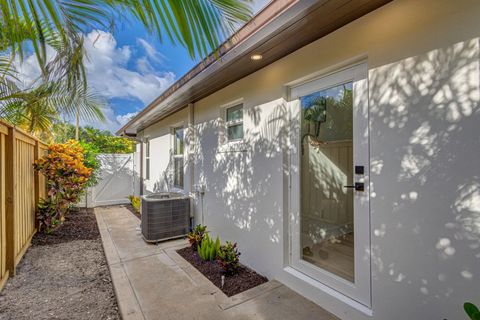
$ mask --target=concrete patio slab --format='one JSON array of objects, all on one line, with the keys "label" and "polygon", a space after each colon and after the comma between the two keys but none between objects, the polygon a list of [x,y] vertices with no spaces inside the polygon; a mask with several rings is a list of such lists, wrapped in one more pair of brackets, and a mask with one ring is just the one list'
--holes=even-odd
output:
[{"label": "concrete patio slab", "polygon": [[140,221],[123,206],[117,207],[96,208],[95,212],[112,278],[121,314],[124,320],[176,319],[263,319],[280,319],[291,320],[316,319],[325,320],[338,319],[323,309],[276,281],[272,281],[229,298],[196,269],[176,253],[176,250],[188,245],[186,240],[172,240],[155,245],[144,243],[139,228]]}]

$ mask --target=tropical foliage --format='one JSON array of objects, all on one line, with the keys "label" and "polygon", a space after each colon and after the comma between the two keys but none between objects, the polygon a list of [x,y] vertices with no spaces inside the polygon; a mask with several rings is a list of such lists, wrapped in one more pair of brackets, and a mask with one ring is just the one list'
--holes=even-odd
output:
[{"label": "tropical foliage", "polygon": [[136,212],[140,214],[141,201],[140,197],[134,196],[135,195],[131,195],[127,198],[129,198],[131,204]]},{"label": "tropical foliage", "polygon": [[101,165],[97,157],[100,152],[99,148],[93,144],[80,141],[79,144],[83,150],[83,162],[86,167],[92,169],[90,176],[85,186],[86,187],[92,187],[96,185],[98,181],[98,175]]},{"label": "tropical foliage", "polygon": [[[135,144],[133,140],[126,138],[115,136],[109,131],[105,130],[101,130],[87,126],[79,128],[79,139],[82,143],[86,143],[90,144],[98,150],[98,152],[105,153],[130,153],[134,152]],[[75,138],[75,126],[68,123],[56,123],[53,127],[52,133],[53,135],[53,141],[57,143],[62,143]]]},{"label": "tropical foliage", "polygon": [[196,225],[193,229],[187,236],[192,249],[197,252],[201,260],[211,262],[215,261],[222,269],[226,275],[233,275],[238,272],[240,264],[239,257],[241,253],[237,250],[237,244],[227,240],[224,245],[222,245],[218,236],[215,241],[208,235],[207,227],[202,225]]},{"label": "tropical foliage", "polygon": [[[346,84],[326,90],[328,91],[317,92],[301,98],[303,116],[305,125],[302,129],[304,137],[309,136],[314,138],[311,142],[315,144],[317,139],[319,139],[324,142],[331,140],[350,140],[352,139],[353,93],[351,84]],[[326,130],[321,130],[322,127]]]},{"label": "tropical foliage", "polygon": [[232,275],[239,271],[238,270],[240,264],[239,259],[240,253],[237,248],[237,244],[226,240],[226,244],[220,247],[217,253],[217,262],[221,267],[227,275]]},{"label": "tropical foliage", "polygon": [[21,90],[17,87],[13,86],[8,95],[3,100],[0,96],[0,117],[6,120],[30,133],[35,135],[43,140],[48,141],[52,138],[51,131],[53,124],[59,121],[60,115],[72,118],[76,116],[77,108],[81,110],[80,115],[82,119],[89,120],[104,120],[105,118],[102,112],[103,103],[100,97],[82,86],[78,86],[72,95],[72,90],[67,89],[61,82],[45,82],[35,87]]},{"label": "tropical foliage", "polygon": [[58,51],[73,51],[66,54],[72,62],[77,63],[82,57],[81,47],[83,40],[80,34],[85,30],[93,28],[115,29],[115,21],[126,21],[134,19],[142,24],[150,33],[155,34],[161,39],[168,38],[174,43],[184,46],[192,57],[206,56],[219,45],[220,41],[228,37],[235,28],[239,22],[247,21],[251,15],[250,0],[243,1],[237,0],[208,0],[196,1],[182,0],[170,1],[148,0],[144,1],[130,0],[80,0],[67,1],[53,0],[46,0],[33,2],[29,0],[0,0],[0,4],[2,23],[2,35],[4,46],[8,45],[11,51],[20,53],[24,51],[26,39],[30,40],[41,66],[47,68],[47,44],[56,46]]},{"label": "tropical foliage", "polygon": [[[102,102],[88,87],[84,61],[88,58],[84,46],[84,31],[94,29],[106,29],[115,31],[116,23],[138,21],[152,34],[156,34],[161,41],[165,38],[186,48],[191,57],[205,57],[230,35],[239,22],[247,21],[251,14],[249,0],[206,0],[196,1],[186,0],[170,1],[148,0],[144,1],[132,0],[73,0],[69,1],[53,0],[36,1],[24,0],[0,0],[0,117],[24,128],[30,132],[36,134],[48,132],[53,122],[61,115],[77,119],[103,119]],[[22,61],[24,56],[30,52],[34,53],[41,71],[41,77],[29,88],[20,88],[13,62],[18,58]]]},{"label": "tropical foliage", "polygon": [[220,239],[217,237],[215,241],[208,236],[208,234],[205,234],[202,241],[198,246],[198,254],[200,258],[204,261],[211,261],[215,260],[217,256],[217,252],[219,251],[221,246]]},{"label": "tropical foliage", "polygon": [[477,306],[472,303],[468,302],[467,301],[464,305],[464,309],[467,314],[471,320],[480,320],[480,311]]},{"label": "tropical foliage", "polygon": [[47,197],[41,200],[38,207],[37,217],[40,223],[40,230],[50,233],[64,221],[64,216],[72,205],[77,203],[87,184],[93,169],[85,166],[84,150],[77,141],[69,141],[68,143],[62,144],[52,144],[48,150],[48,154],[35,162],[34,168],[45,176],[48,190]]},{"label": "tropical foliage", "polygon": [[198,224],[200,225],[195,226],[192,231],[188,233],[187,237],[191,246],[193,250],[197,250],[198,246],[202,243],[202,241],[207,233],[208,233],[207,228],[208,227]]}]

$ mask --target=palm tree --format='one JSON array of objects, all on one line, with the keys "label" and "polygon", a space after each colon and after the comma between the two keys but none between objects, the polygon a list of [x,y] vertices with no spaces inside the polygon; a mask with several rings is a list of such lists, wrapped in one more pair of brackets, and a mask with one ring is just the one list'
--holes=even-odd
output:
[{"label": "palm tree", "polygon": [[[116,21],[139,21],[149,32],[158,36],[161,41],[165,38],[186,48],[192,58],[205,57],[217,48],[221,41],[227,38],[240,22],[246,22],[251,17],[250,0],[85,0],[45,0],[41,1],[21,0],[0,0],[0,54],[0,90],[6,88],[13,89],[6,82],[6,74],[12,71],[11,61],[18,55],[21,60],[30,47],[34,52],[42,72],[42,83],[54,82],[63,84],[55,88],[61,88],[60,93],[66,93],[71,100],[80,103],[75,106],[76,119],[79,119],[88,95],[87,80],[83,63],[85,58],[83,43],[83,31],[93,28],[106,28],[114,30]],[[47,46],[53,47],[57,55],[52,61],[48,61]],[[11,97],[14,91],[0,92],[0,97]],[[18,96],[15,101],[7,104],[11,108],[19,105]],[[58,106],[52,109],[44,106],[38,110],[58,110]],[[72,109],[71,105],[63,107]]]},{"label": "palm tree", "polygon": [[72,118],[78,114],[78,110],[82,110],[81,115],[83,119],[88,120],[96,119],[103,120],[104,116],[101,110],[102,102],[101,98],[89,91],[84,86],[79,85],[72,90],[66,87],[65,83],[52,81],[44,83],[32,88],[24,90],[13,89],[11,94],[6,97],[0,97],[0,118],[3,118],[29,132],[50,141],[51,135],[51,128],[54,122],[58,122],[60,114]]},{"label": "palm tree", "polygon": [[13,63],[17,54],[23,58],[23,50],[18,49],[25,42],[34,41],[38,34],[35,29],[31,30],[28,26],[29,22],[21,18],[17,31],[13,32],[6,27],[0,16],[0,26],[2,26],[0,33],[0,50],[3,54],[0,58],[0,118],[20,127],[29,132],[48,139],[51,135],[50,128],[60,115],[85,119],[105,120],[102,110],[102,101],[86,84],[84,71],[82,66],[83,52],[79,36],[71,37],[65,42],[60,41],[59,34],[42,24],[43,41],[55,50],[56,57],[42,68],[42,75],[28,87],[19,88],[18,74]]},{"label": "palm tree", "polygon": [[[250,0],[129,0],[45,0],[41,1],[21,0],[0,0],[0,7],[3,23],[7,30],[15,30],[15,32],[4,32],[8,38],[17,37],[14,33],[18,30],[22,30],[26,33],[37,35],[33,44],[35,51],[39,53],[39,58],[45,60],[45,39],[48,34],[58,33],[62,41],[91,27],[113,27],[115,19],[124,19],[128,13],[144,25],[150,33],[155,33],[161,38],[166,36],[171,40],[186,47],[192,57],[198,54],[202,56],[209,54],[211,50],[216,48],[221,40],[229,35],[239,22],[247,21],[251,17]],[[22,45],[14,41],[17,46]]]}]

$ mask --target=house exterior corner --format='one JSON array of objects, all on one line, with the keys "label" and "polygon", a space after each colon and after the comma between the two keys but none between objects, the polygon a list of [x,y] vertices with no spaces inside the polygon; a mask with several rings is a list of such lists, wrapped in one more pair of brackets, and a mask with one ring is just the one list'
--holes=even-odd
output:
[{"label": "house exterior corner", "polygon": [[[480,262],[480,175],[478,171],[480,155],[480,23],[480,5],[479,1],[395,0],[210,95],[188,105],[138,132],[137,138],[143,142],[142,173],[144,194],[169,189],[181,190],[192,196],[194,221],[208,226],[212,234],[238,243],[242,262],[269,278],[278,280],[342,319],[461,319],[464,301],[480,302],[478,284]],[[313,92],[326,92],[332,88],[338,88],[329,96],[353,94],[352,139],[337,139],[352,153],[353,161],[362,159],[363,174],[352,173],[354,166],[341,171],[354,179],[345,178],[345,183],[363,182],[365,190],[344,199],[354,206],[355,217],[345,218],[336,224],[350,224],[354,255],[351,266],[340,271],[323,267],[316,271],[305,265],[310,249],[316,250],[317,238],[306,246],[305,239],[314,232],[301,224],[300,220],[311,219],[310,226],[327,219],[328,212],[320,211],[307,217],[300,214],[308,206],[302,196],[307,180],[303,155],[311,157],[314,150],[322,150],[324,156],[340,167],[341,149],[332,149],[333,143],[303,146],[302,102]],[[343,188],[322,187],[321,175],[316,181],[308,180],[312,212],[325,204],[314,202],[323,191],[338,192]],[[329,128],[326,120],[319,128],[322,133]],[[329,201],[337,201],[346,191],[339,196],[329,195]],[[311,177],[319,174],[309,169]]]}]

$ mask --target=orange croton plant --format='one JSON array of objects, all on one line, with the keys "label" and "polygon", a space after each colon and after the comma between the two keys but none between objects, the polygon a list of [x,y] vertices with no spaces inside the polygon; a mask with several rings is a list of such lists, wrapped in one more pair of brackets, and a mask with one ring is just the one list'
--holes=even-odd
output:
[{"label": "orange croton plant", "polygon": [[38,208],[37,218],[40,223],[40,229],[48,233],[50,233],[64,221],[64,217],[70,207],[78,201],[93,170],[85,166],[84,162],[83,149],[78,142],[71,140],[62,144],[52,144],[48,149],[48,154],[36,161],[33,167],[45,176],[47,185],[47,198],[41,199]]}]

